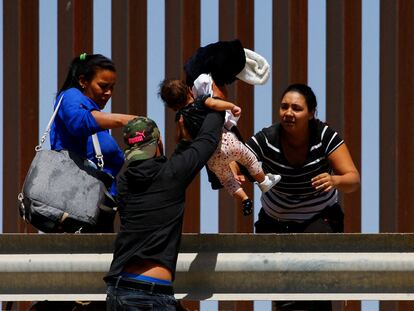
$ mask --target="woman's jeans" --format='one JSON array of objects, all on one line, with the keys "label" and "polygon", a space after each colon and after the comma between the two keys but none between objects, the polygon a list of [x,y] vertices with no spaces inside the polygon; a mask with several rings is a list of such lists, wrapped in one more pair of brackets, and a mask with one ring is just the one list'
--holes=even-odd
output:
[{"label": "woman's jeans", "polygon": [[302,223],[300,223],[289,221],[280,221],[267,215],[265,211],[261,209],[258,216],[258,221],[254,224],[256,233],[342,233],[344,230],[344,215],[342,209],[338,203],[326,208],[319,214],[318,214],[311,219]]},{"label": "woman's jeans", "polygon": [[[303,223],[289,222],[279,221],[270,217],[261,209],[259,213],[259,218],[255,225],[255,233],[338,233],[343,232],[344,226],[344,215],[339,204],[335,204],[326,208],[322,212],[311,219]],[[277,302],[273,302],[274,308],[272,309],[279,311],[294,311],[298,310],[311,311],[332,311],[332,305],[330,301],[279,301]]]},{"label": "woman's jeans", "polygon": [[107,289],[107,296],[106,300],[107,306],[107,311],[171,311],[175,311],[177,302],[173,295],[160,294],[131,288],[116,287],[111,285],[109,285]]}]

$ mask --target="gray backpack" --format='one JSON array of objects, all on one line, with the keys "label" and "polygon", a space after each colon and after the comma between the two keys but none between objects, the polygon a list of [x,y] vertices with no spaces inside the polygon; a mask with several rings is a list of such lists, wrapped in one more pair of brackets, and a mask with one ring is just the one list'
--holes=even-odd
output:
[{"label": "gray backpack", "polygon": [[20,214],[24,220],[43,232],[79,232],[84,227],[92,227],[96,225],[98,217],[101,212],[115,212],[116,208],[115,199],[107,192],[113,181],[113,177],[102,170],[104,164],[97,135],[93,135],[93,142],[98,164],[98,169],[92,161],[82,158],[73,152],[65,151],[43,150],[42,146],[49,132],[62,100],[62,96],[49,122],[45,132],[41,139],[40,144],[35,148],[36,154],[27,173],[23,186],[22,191],[18,196]]}]

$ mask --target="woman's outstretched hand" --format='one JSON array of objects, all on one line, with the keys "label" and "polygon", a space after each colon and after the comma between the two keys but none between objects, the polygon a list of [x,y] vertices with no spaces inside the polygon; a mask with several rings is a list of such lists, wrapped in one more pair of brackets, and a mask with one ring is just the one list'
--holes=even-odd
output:
[{"label": "woman's outstretched hand", "polygon": [[323,173],[313,178],[312,179],[312,186],[317,190],[324,191],[322,192],[327,192],[334,188],[336,184],[335,183],[335,176],[331,175],[327,173]]}]

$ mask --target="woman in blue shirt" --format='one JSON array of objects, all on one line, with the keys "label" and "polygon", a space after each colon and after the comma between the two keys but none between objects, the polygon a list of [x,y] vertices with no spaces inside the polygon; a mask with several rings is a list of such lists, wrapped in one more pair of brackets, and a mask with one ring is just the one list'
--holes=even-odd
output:
[{"label": "woman in blue shirt", "polygon": [[[52,150],[69,150],[84,158],[88,158],[96,163],[95,153],[90,135],[97,133],[104,160],[104,170],[114,176],[118,174],[124,162],[124,154],[113,137],[109,134],[109,129],[121,127],[137,116],[124,114],[108,113],[101,111],[111,97],[116,81],[116,71],[113,62],[105,56],[99,54],[89,55],[85,53],[72,60],[65,82],[58,93],[55,108],[59,100],[63,97],[58,113],[52,126],[50,134]],[[112,232],[113,215],[109,218],[99,222],[98,227],[93,229],[96,232]],[[111,194],[115,195],[115,183],[110,190]]]}]

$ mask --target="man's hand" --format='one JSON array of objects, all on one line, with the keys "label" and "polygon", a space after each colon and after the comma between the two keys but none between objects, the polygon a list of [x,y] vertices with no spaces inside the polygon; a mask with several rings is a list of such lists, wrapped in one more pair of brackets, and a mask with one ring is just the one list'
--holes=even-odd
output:
[{"label": "man's hand", "polygon": [[237,162],[233,161],[229,163],[230,168],[233,174],[234,179],[238,182],[239,185],[242,185],[246,180],[245,176],[240,173],[240,170],[238,165]]},{"label": "man's hand", "polygon": [[192,140],[190,135],[186,129],[184,125],[184,120],[182,115],[181,114],[180,118],[176,124],[176,142],[178,143],[181,141],[185,141],[187,142]]}]

